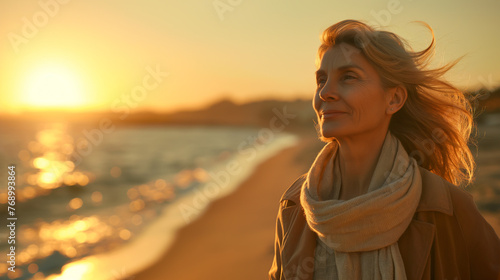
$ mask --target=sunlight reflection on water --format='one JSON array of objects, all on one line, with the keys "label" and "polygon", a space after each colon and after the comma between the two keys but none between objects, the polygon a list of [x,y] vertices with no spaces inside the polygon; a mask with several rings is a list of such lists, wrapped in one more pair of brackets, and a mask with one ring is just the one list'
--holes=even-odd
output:
[{"label": "sunlight reflection on water", "polygon": [[[82,147],[87,141],[78,137],[82,129],[63,123],[42,123],[15,134],[7,134],[1,139],[0,162],[6,164],[15,163],[20,171],[16,184],[16,205],[24,223],[17,228],[16,273],[9,273],[10,279],[96,279],[97,275],[103,279],[125,278],[126,271],[110,269],[130,262],[129,258],[146,247],[155,248],[158,252],[149,254],[142,264],[153,262],[167,245],[173,242],[174,230],[185,222],[179,218],[178,212],[159,219],[166,204],[173,205],[194,188],[211,180],[208,172],[217,166],[223,166],[237,154],[237,146],[256,133],[256,129],[198,128],[127,128],[119,129],[111,135],[80,163],[75,160],[75,147]],[[0,278],[7,274],[7,263],[0,263]],[[0,191],[0,203],[5,206],[8,194]],[[0,253],[5,253],[6,247],[0,247]],[[149,237],[136,240],[139,235]],[[151,229],[151,224],[156,224],[156,229]],[[276,144],[282,148],[287,145]]]}]

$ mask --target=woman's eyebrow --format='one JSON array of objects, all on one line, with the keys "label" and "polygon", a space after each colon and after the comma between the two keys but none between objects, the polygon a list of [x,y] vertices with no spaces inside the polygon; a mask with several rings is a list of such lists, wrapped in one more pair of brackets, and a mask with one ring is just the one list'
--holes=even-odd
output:
[{"label": "woman's eyebrow", "polygon": [[337,71],[342,71],[353,68],[357,69],[363,72],[365,72],[363,68],[361,66],[354,64],[346,64],[348,65],[344,65],[337,68]]},{"label": "woman's eyebrow", "polygon": [[[361,66],[354,64],[345,64],[347,65],[343,65],[337,68],[336,71],[344,71],[348,69],[354,68],[359,70],[365,73],[365,71]],[[317,78],[318,77],[322,75],[326,75],[326,71],[322,69],[320,69],[315,72]]]}]

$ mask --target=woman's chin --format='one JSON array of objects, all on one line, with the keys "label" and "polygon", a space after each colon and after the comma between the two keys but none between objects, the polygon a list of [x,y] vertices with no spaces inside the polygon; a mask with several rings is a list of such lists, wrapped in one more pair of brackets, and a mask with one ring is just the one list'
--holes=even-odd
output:
[{"label": "woman's chin", "polygon": [[332,129],[331,127],[327,129],[326,127],[322,127],[321,132],[322,137],[325,138],[336,138],[341,137],[341,136],[346,134],[346,131],[338,128]]}]

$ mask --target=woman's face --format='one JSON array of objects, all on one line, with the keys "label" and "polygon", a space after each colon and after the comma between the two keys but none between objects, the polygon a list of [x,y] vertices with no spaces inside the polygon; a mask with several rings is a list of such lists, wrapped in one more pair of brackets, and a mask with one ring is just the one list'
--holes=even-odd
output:
[{"label": "woman's face", "polygon": [[375,69],[363,55],[359,49],[345,43],[341,43],[327,50],[322,59],[320,67],[316,73],[317,89],[313,102],[313,106],[317,115],[322,136],[326,138],[338,138],[354,136],[362,134],[367,135],[371,132],[381,131],[386,132],[390,119],[390,114],[386,113],[389,106],[388,97],[381,83],[380,77]]}]

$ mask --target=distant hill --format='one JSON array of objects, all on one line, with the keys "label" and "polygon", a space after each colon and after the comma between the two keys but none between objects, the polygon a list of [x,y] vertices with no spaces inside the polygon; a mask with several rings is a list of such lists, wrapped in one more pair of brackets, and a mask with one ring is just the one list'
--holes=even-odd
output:
[{"label": "distant hill", "polygon": [[134,112],[129,114],[108,112],[102,113],[76,112],[27,112],[17,116],[4,116],[0,117],[0,121],[6,124],[14,122],[34,122],[57,121],[63,120],[75,124],[90,125],[94,126],[104,119],[110,119],[114,125],[217,125],[269,127],[273,118],[281,118],[286,115],[286,129],[314,129],[314,123],[313,122],[316,118],[312,105],[311,100],[303,100],[299,99],[290,101],[276,100],[262,100],[241,104],[237,104],[232,101],[227,99],[223,99],[208,106],[202,109],[194,110],[183,110],[171,113],[158,113],[146,111],[140,112]]},{"label": "distant hill", "polygon": [[164,115],[164,121],[169,123],[184,124],[213,124],[236,125],[268,126],[272,119],[281,115],[288,115],[287,121],[290,121],[290,125],[294,126],[313,125],[313,119],[315,119],[315,114],[310,100],[297,100],[291,101],[269,100],[264,100],[241,104],[236,104],[229,100],[224,99],[209,106],[202,110],[190,111],[182,111],[170,114]]}]

